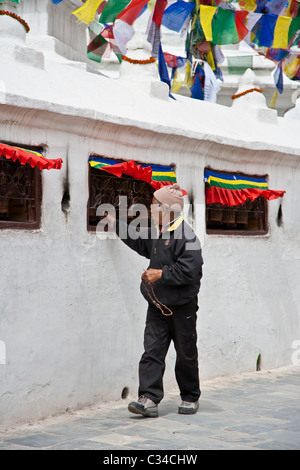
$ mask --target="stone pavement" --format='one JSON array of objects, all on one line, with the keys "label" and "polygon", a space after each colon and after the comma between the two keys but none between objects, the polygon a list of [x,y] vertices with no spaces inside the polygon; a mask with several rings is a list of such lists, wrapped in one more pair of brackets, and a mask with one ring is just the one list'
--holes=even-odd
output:
[{"label": "stone pavement", "polygon": [[177,392],[167,394],[159,408],[160,418],[147,418],[129,413],[126,406],[133,397],[120,401],[65,414],[61,416],[47,419],[40,422],[7,429],[0,426],[0,450],[83,450],[132,451],[145,450],[159,451],[182,450],[187,452],[194,450],[300,450],[300,411],[299,407],[300,387],[300,365],[275,370],[250,373],[231,378],[221,378],[202,383],[202,395],[198,414],[191,416],[178,415],[177,410],[179,400]]}]

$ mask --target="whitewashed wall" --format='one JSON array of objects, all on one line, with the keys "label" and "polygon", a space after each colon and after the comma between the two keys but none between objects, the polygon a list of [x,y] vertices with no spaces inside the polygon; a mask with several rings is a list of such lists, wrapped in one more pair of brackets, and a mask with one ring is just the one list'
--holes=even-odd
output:
[{"label": "whitewashed wall", "polygon": [[[257,357],[261,354],[263,368],[274,368],[291,363],[292,343],[299,338],[299,303],[300,220],[298,207],[300,178],[299,157],[260,151],[253,151],[177,136],[37,111],[2,106],[0,121],[0,139],[33,145],[46,144],[48,158],[64,158],[63,170],[43,171],[42,227],[34,232],[5,230],[0,231],[1,286],[0,291],[0,340],[6,344],[6,364],[0,364],[0,423],[9,424],[34,420],[101,402],[119,399],[124,387],[129,387],[130,394],[135,397],[137,392],[138,362],[143,349],[143,331],[147,306],[139,291],[140,276],[148,263],[117,240],[100,240],[86,229],[86,212],[88,196],[88,157],[91,152],[113,157],[165,164],[176,163],[178,182],[195,197],[195,211],[192,223],[202,242],[205,265],[199,303],[198,324],[200,372],[205,393],[205,379],[255,370]],[[282,201],[284,226],[279,227],[275,224],[280,200],[269,202],[269,234],[262,237],[242,237],[205,235],[203,170],[207,164],[216,169],[269,175],[270,188],[288,191]],[[69,166],[70,210],[67,218],[61,208],[67,157]],[[174,351],[171,347],[165,379],[166,387],[174,387]]]}]

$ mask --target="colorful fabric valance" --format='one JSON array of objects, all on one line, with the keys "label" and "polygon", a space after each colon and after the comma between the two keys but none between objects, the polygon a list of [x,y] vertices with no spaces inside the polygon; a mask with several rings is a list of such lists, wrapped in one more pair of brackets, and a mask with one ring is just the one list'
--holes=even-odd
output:
[{"label": "colorful fabric valance", "polygon": [[267,181],[263,178],[256,178],[237,175],[226,175],[217,173],[206,169],[204,178],[206,189],[206,204],[218,203],[229,206],[243,205],[249,198],[252,201],[261,196],[269,200],[276,199],[284,195],[285,191],[281,191],[269,190]]},{"label": "colorful fabric valance", "polygon": [[34,151],[8,145],[0,142],[0,157],[2,156],[8,159],[15,161],[19,161],[22,165],[29,164],[32,168],[37,167],[41,170],[48,169],[46,170],[55,169],[61,169],[62,165],[62,158],[54,159],[49,159],[45,158],[41,152]]},{"label": "colorful fabric valance", "polygon": [[137,164],[134,160],[126,161],[115,160],[97,156],[89,156],[89,163],[91,167],[106,171],[120,178],[123,174],[131,176],[136,179],[145,181],[151,185],[156,190],[163,186],[173,184],[176,182],[176,175],[173,166],[142,164]]}]

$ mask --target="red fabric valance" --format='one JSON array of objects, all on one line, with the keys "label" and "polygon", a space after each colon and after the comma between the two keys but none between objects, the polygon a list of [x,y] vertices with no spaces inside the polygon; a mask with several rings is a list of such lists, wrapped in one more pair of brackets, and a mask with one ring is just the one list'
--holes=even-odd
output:
[{"label": "red fabric valance", "polygon": [[48,169],[46,170],[55,169],[61,169],[62,165],[62,158],[54,159],[48,159],[44,157],[42,153],[39,152],[11,146],[0,142],[0,155],[6,158],[15,161],[19,161],[22,165],[29,164],[32,168],[37,167],[41,170]]},{"label": "red fabric valance", "polygon": [[260,196],[270,200],[281,198],[284,196],[285,191],[266,190],[260,189],[249,188],[234,190],[216,187],[213,186],[209,188],[206,188],[206,203],[208,204],[219,203],[223,205],[232,206],[243,205],[248,199],[252,201],[256,199]]}]

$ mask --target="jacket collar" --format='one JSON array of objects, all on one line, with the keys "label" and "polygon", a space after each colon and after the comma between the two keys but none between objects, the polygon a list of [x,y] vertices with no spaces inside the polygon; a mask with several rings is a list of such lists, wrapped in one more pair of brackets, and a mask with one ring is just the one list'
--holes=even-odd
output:
[{"label": "jacket collar", "polygon": [[[175,230],[180,226],[184,219],[182,215],[179,215],[178,217],[164,227],[163,226],[160,232],[159,232],[159,236],[160,235],[165,232],[170,232]],[[158,232],[159,231],[159,227],[156,228],[158,228]]]}]

